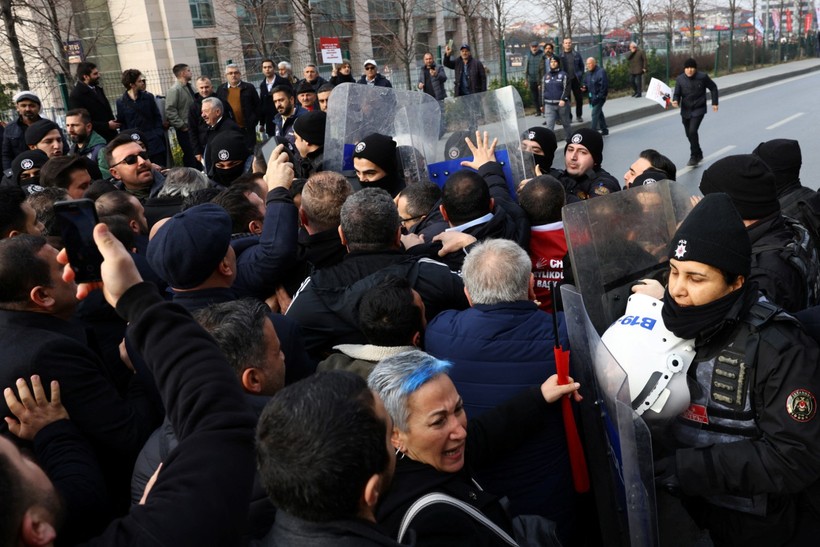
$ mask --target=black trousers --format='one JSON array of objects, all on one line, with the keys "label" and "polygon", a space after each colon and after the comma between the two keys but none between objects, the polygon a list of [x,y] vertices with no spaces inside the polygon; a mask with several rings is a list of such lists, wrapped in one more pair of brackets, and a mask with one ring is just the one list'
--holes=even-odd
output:
[{"label": "black trousers", "polygon": [[699,116],[694,116],[687,118],[682,117],[682,121],[685,131],[685,133],[690,144],[690,156],[694,158],[703,158],[703,153],[699,143],[698,130],[705,116],[701,115]]},{"label": "black trousers", "polygon": [[539,93],[539,81],[528,81],[528,84],[532,99],[533,105],[536,109],[536,114],[540,113],[540,108],[542,100],[543,100]]},{"label": "black trousers", "polygon": [[575,102],[576,118],[582,118],[583,100],[583,94],[581,90],[581,84],[579,78],[576,77],[571,80],[571,86],[572,92]]},{"label": "black trousers", "polygon": [[638,95],[642,93],[642,73],[637,74],[630,74],[630,82],[633,88],[634,94]]}]

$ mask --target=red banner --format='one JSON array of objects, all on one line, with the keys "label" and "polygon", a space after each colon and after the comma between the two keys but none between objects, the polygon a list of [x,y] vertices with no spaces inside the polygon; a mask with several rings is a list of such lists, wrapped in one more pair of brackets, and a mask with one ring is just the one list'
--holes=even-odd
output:
[{"label": "red banner", "polygon": [[808,36],[809,33],[812,25],[813,17],[814,13],[809,12],[805,14],[804,27],[804,36]]},{"label": "red banner", "polygon": [[790,10],[785,10],[786,18],[786,29],[788,33],[792,33],[793,31],[792,11]]}]

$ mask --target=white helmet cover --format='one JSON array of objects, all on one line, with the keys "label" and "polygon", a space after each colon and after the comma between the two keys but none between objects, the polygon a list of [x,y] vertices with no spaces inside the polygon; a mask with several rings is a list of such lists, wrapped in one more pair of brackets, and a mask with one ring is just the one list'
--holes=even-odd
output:
[{"label": "white helmet cover", "polygon": [[[602,340],[610,352],[627,374],[633,410],[645,419],[663,419],[675,416],[688,407],[690,399],[686,376],[687,371],[695,356],[694,341],[678,338],[665,327],[661,314],[663,302],[647,295],[633,294],[628,301],[625,315],[613,323],[603,335]],[[648,409],[653,412],[645,414]]]}]

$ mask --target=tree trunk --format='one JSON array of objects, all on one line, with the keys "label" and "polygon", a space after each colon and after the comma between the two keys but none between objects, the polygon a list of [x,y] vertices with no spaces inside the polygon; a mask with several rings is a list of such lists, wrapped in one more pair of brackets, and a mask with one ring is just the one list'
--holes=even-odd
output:
[{"label": "tree trunk", "polygon": [[20,90],[29,90],[29,83],[24,60],[20,45],[19,39],[16,32],[16,28],[12,13],[11,0],[0,0],[0,16],[2,16],[11,52],[18,84]]}]

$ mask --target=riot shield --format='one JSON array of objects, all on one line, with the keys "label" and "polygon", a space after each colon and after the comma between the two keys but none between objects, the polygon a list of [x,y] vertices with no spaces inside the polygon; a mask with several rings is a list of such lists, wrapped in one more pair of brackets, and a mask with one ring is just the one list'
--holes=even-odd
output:
[{"label": "riot shield", "polygon": [[591,480],[595,494],[601,531],[606,544],[639,547],[658,546],[658,531],[650,431],[633,410],[626,374],[606,348],[586,312],[585,300],[572,285],[563,285],[561,290],[571,349],[571,375],[581,383],[584,399],[580,408]]},{"label": "riot shield", "polygon": [[520,140],[524,127],[524,115],[522,101],[516,89],[512,85],[496,90],[452,98],[448,98],[443,101],[444,120],[442,137],[438,139],[433,154],[427,156],[429,176],[431,181],[442,187],[450,174],[462,168],[460,163],[465,160],[472,160],[472,155],[464,140],[466,136],[474,141],[476,131],[487,131],[491,138],[497,138],[496,157],[504,172],[508,187],[513,195],[516,187],[526,176]]},{"label": "riot shield", "polygon": [[584,298],[587,313],[598,333],[603,333],[607,327],[624,313],[632,285],[639,279],[653,277],[661,281],[668,267],[667,246],[679,224],[693,206],[691,197],[700,194],[696,183],[662,181],[655,184],[638,187],[568,205],[562,210],[569,255],[576,287]]},{"label": "riot shield", "polygon": [[352,155],[356,143],[369,134],[379,133],[393,137],[398,146],[399,167],[405,178],[406,183],[428,180],[426,166],[428,158],[432,157],[437,140],[441,114],[439,103],[426,93],[404,91],[358,84],[344,84],[334,89],[328,103],[328,115],[323,159],[325,168],[351,175],[353,170]]}]

